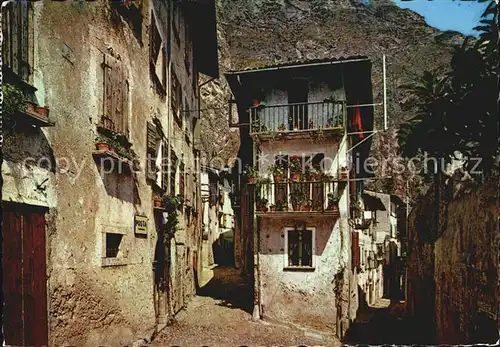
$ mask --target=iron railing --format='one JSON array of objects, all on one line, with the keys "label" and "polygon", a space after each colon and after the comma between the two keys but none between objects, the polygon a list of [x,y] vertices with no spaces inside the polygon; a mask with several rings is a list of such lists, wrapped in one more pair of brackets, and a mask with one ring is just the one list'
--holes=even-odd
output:
[{"label": "iron railing", "polygon": [[309,212],[326,213],[324,212],[338,213],[338,198],[342,193],[342,181],[331,181],[327,182],[317,181],[304,181],[296,182],[291,181],[287,182],[257,183],[254,188],[255,202],[257,213],[290,212]]},{"label": "iron railing", "polygon": [[274,105],[263,105],[255,106],[249,109],[250,115],[250,134],[264,134],[282,132],[297,132],[323,130],[344,129],[346,122],[346,103],[343,101],[326,101],[322,102],[315,102]]}]

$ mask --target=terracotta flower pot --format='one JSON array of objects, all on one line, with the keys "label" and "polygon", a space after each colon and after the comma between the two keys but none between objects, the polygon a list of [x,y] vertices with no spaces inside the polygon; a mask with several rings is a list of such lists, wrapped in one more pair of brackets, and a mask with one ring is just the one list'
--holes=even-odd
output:
[{"label": "terracotta flower pot", "polygon": [[283,181],[283,175],[281,174],[275,174],[274,177],[274,182],[278,183]]},{"label": "terracotta flower pot", "polygon": [[256,180],[256,178],[254,177],[248,177],[248,183],[251,184],[255,184]]},{"label": "terracotta flower pot", "polygon": [[96,146],[97,150],[104,151],[109,151],[110,149],[110,148],[109,144],[101,142],[97,142],[99,143],[96,143]]},{"label": "terracotta flower pot", "polygon": [[49,111],[48,107],[46,107],[36,106],[36,113],[40,115],[45,116],[45,117],[48,116]]},{"label": "terracotta flower pot", "polygon": [[276,210],[276,206],[270,206],[270,212],[275,212]]},{"label": "terracotta flower pot", "polygon": [[158,208],[162,206],[161,205],[162,201],[159,199],[155,199],[153,200],[154,204],[154,207]]}]

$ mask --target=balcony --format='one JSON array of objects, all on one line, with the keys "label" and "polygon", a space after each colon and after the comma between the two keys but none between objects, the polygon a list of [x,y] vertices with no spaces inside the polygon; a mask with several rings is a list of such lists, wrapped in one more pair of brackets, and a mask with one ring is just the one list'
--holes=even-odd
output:
[{"label": "balcony", "polygon": [[261,183],[252,185],[256,209],[256,216],[267,217],[279,216],[286,217],[321,216],[330,217],[337,217],[340,215],[338,205],[338,198],[342,193],[343,189],[346,185],[346,181],[330,181],[326,182],[316,181],[307,181],[295,182],[292,181],[288,182],[283,182]]},{"label": "balcony", "polygon": [[262,138],[280,137],[285,138],[299,138],[322,134],[326,136],[338,135],[344,132],[346,121],[346,105],[344,101],[325,101],[323,102],[316,102],[274,105],[260,105],[250,108],[250,135]]}]

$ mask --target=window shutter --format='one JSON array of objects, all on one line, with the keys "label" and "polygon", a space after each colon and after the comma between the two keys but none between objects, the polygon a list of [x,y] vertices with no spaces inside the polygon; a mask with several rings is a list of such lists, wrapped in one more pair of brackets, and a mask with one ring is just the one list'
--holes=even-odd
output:
[{"label": "window shutter", "polygon": [[184,163],[181,162],[180,164],[179,173],[179,194],[181,198],[181,199],[185,199],[185,179],[184,181],[185,176],[184,167]]},{"label": "window shutter", "polygon": [[125,70],[119,61],[110,55],[104,55],[104,81],[105,85],[104,92],[104,111],[103,124],[105,128],[122,134],[128,137],[128,82],[126,77]]},{"label": "window shutter", "polygon": [[157,177],[156,172],[157,143],[158,137],[156,126],[153,123],[149,122],[147,124],[147,156],[146,175],[147,179],[151,180],[156,181]]},{"label": "window shutter", "polygon": [[28,9],[29,3],[24,1],[16,3],[19,7],[20,13],[20,19],[21,23],[20,30],[21,30],[20,37],[21,44],[20,48],[19,71],[19,75],[23,81],[27,81],[29,74],[29,68],[28,47],[29,49],[28,36],[29,25],[28,14]]},{"label": "window shutter", "polygon": [[299,253],[298,249],[299,245],[299,232],[296,230],[292,230],[288,231],[288,252],[289,266],[296,266],[300,265],[299,262]]},{"label": "window shutter", "polygon": [[12,15],[11,20],[12,18],[11,25],[12,34],[11,38],[12,40],[11,44],[13,61],[12,59],[12,70],[17,74],[19,71],[19,54],[20,50],[19,43],[20,42],[19,38],[21,29],[20,22],[20,17],[19,6],[18,8],[19,3],[12,4],[12,9],[11,13]]},{"label": "window shutter", "polygon": [[352,249],[352,253],[351,251],[352,257],[352,267],[355,268],[360,266],[360,262],[359,245],[359,236],[357,232],[352,232],[352,244],[351,242]]}]

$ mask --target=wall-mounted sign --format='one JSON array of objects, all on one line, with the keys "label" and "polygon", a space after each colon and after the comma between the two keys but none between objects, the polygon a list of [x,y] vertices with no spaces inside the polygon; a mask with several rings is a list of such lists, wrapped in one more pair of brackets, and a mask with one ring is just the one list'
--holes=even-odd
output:
[{"label": "wall-mounted sign", "polygon": [[134,230],[135,234],[143,235],[147,235],[147,225],[148,219],[146,216],[136,215],[135,214],[134,226]]}]

